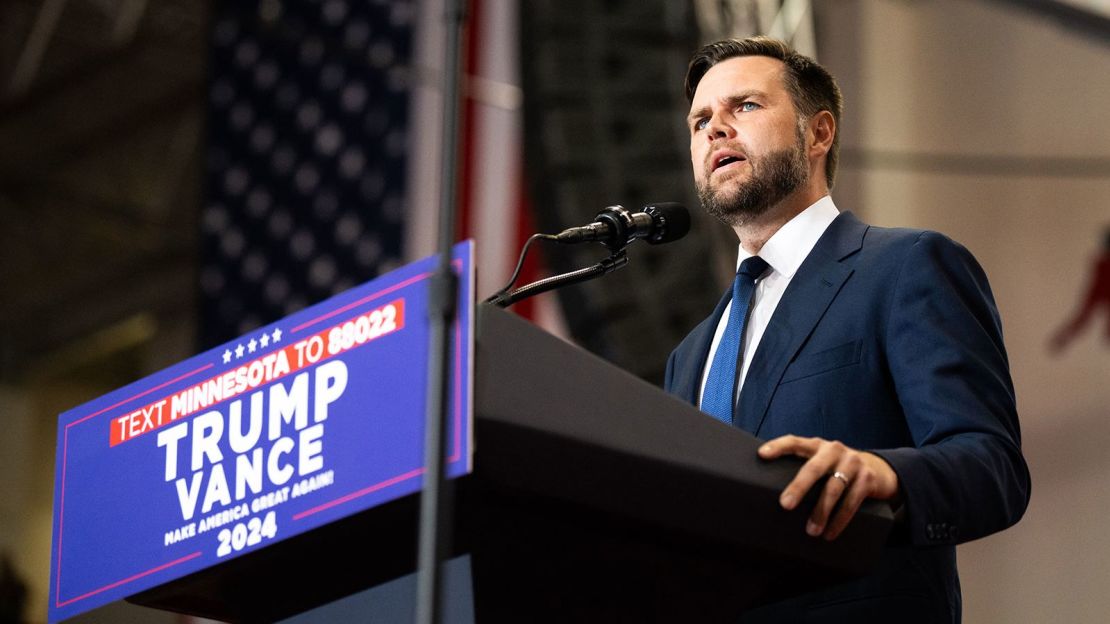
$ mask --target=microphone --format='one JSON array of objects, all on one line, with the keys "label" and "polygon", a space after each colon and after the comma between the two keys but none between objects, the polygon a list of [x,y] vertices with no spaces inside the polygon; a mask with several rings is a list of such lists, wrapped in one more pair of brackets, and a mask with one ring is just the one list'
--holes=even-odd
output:
[{"label": "microphone", "polygon": [[633,213],[619,205],[609,206],[599,212],[591,224],[567,229],[555,236],[554,241],[570,244],[582,242],[599,241],[613,251],[618,251],[637,239],[644,239],[650,244],[661,244],[678,240],[687,234],[690,228],[690,218],[688,210],[681,204],[674,202],[660,202],[647,205],[641,212]]}]

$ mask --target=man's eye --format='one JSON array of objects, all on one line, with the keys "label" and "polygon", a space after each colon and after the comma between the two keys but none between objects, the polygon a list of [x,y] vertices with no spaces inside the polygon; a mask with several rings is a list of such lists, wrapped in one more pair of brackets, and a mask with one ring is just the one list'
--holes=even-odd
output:
[{"label": "man's eye", "polygon": [[708,124],[708,118],[702,118],[695,121],[694,126],[694,130],[698,131],[702,130],[706,128]]},{"label": "man's eye", "polygon": [[761,106],[753,102],[743,102],[738,108],[743,112],[751,112],[757,110]]}]

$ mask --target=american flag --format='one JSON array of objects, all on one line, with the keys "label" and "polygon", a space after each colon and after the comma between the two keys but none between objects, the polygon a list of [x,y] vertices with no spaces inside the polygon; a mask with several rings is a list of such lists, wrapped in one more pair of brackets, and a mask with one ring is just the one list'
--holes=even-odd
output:
[{"label": "american flag", "polygon": [[[220,3],[215,12],[211,43],[206,200],[202,214],[201,347],[211,347],[412,260],[434,253],[439,164],[443,23],[443,0],[257,0]],[[512,0],[471,0],[464,58],[459,238],[476,238],[480,297],[498,289],[510,275],[520,245],[532,230],[523,189],[522,124],[517,32],[517,3]],[[520,305],[517,310],[559,332],[563,326],[550,296],[537,305]],[[537,274],[534,264],[522,281]]]},{"label": "american flag", "polygon": [[369,2],[330,0],[319,2],[262,0],[225,2],[216,8],[211,41],[206,200],[202,213],[201,344],[208,348],[371,278],[401,263],[406,189],[410,73],[415,5],[407,1]]}]

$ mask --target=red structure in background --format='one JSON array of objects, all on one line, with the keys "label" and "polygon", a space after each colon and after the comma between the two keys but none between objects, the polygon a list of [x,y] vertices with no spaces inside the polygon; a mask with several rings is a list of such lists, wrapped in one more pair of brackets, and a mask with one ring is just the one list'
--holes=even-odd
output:
[{"label": "red structure in background", "polygon": [[1051,352],[1058,354],[1063,352],[1073,341],[1091,322],[1101,309],[1106,319],[1104,338],[1110,343],[1110,229],[1108,227],[1100,254],[1094,259],[1090,280],[1083,300],[1079,308],[1072,316],[1053,336],[1050,343]]}]

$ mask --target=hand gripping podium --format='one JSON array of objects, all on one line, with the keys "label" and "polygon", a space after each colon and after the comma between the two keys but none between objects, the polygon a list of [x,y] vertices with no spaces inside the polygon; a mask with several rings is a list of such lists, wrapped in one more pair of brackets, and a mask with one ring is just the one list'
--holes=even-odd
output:
[{"label": "hand gripping podium", "polygon": [[[475,621],[481,624],[505,622],[729,622],[750,607],[862,574],[876,563],[893,521],[888,505],[868,500],[838,541],[809,538],[803,529],[815,496],[793,512],[783,512],[776,500],[802,462],[788,459],[767,463],[757,458],[758,439],[708,417],[686,403],[498,308],[482,307],[478,318],[475,387],[475,461],[473,473],[455,481],[454,551],[470,555]],[[405,497],[129,598],[134,603],[238,622],[261,622],[281,619],[414,571],[418,520],[416,496]]]}]

